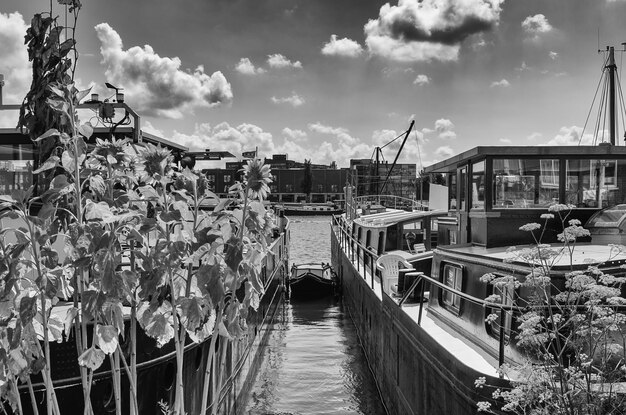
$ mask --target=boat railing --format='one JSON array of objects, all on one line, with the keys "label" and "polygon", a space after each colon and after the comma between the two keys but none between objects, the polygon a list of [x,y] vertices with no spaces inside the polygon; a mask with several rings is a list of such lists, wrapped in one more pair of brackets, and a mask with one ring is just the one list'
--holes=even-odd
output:
[{"label": "boat railing", "polygon": [[361,206],[370,205],[381,205],[389,208],[410,210],[413,211],[429,210],[427,205],[410,198],[392,195],[370,195],[366,196],[359,196],[354,198],[354,203]]},{"label": "boat railing", "polygon": [[[369,270],[370,281],[365,280],[373,290],[376,270],[377,253],[365,246],[353,237],[349,231],[350,227],[348,222],[343,215],[333,216],[332,225],[337,231],[338,240],[343,251],[347,253],[359,272],[366,277]],[[405,273],[405,277],[414,277],[411,285],[397,302],[400,307],[409,299],[419,285],[421,291],[419,298],[424,298],[425,284],[419,282],[425,281],[442,290],[458,296],[464,300],[493,310],[499,313],[500,321],[505,321],[506,313],[529,311],[529,307],[491,302],[485,300],[455,289],[421,272],[415,271]],[[498,360],[500,367],[504,362],[504,355],[505,347],[509,338],[505,332],[505,324],[500,324],[498,339],[499,343]],[[420,327],[425,302],[420,300],[417,323]]]}]

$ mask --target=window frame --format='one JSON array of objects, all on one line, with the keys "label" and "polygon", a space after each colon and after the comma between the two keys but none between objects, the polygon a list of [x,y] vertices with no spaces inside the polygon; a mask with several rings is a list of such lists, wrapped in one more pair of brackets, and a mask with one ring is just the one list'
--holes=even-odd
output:
[{"label": "window frame", "polygon": [[[456,263],[447,262],[442,265],[441,283],[448,287],[455,289],[462,292],[466,273],[463,265]],[[459,295],[451,293],[443,288],[441,288],[440,298],[439,299],[441,307],[457,315],[457,316],[461,314],[463,306],[463,299]],[[453,285],[448,284],[448,269],[452,269],[456,270]]]}]

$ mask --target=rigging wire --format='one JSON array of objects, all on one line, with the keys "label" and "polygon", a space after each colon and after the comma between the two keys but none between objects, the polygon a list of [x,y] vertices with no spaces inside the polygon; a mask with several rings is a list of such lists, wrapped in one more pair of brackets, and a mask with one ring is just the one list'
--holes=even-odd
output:
[{"label": "rigging wire", "polygon": [[619,101],[621,109],[620,114],[621,112],[621,116],[623,129],[625,133],[625,141],[626,139],[626,107],[624,99],[623,90],[622,92],[620,77],[617,77],[618,90],[619,94]]},{"label": "rigging wire", "polygon": [[423,169],[423,165],[422,161],[420,148],[419,141],[419,137],[417,133],[417,130],[414,130],[416,141],[418,156],[419,163],[420,165],[420,171]]},{"label": "rigging wire", "polygon": [[[604,79],[604,76],[601,76],[598,83],[592,102],[591,106],[584,124],[579,140],[578,145],[581,145],[582,138],[584,137],[584,133],[588,122],[592,112],[595,101],[603,79]],[[604,69],[601,70],[602,74],[604,74]],[[603,65],[606,66],[606,63]]]}]

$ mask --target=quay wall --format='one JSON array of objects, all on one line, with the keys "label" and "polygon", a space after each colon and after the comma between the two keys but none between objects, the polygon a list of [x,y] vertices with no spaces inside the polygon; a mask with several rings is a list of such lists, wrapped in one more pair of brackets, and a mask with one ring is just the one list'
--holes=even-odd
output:
[{"label": "quay wall", "polygon": [[[458,414],[471,414],[477,412],[476,402],[489,399],[474,387],[474,381],[482,375],[462,364],[462,356],[454,356],[437,343],[389,297],[384,294],[381,301],[360,274],[348,257],[344,255],[335,232],[331,232],[331,248],[332,264],[340,279],[344,303],[356,327],[358,335],[388,414],[417,415]],[[490,383],[498,383],[498,379],[489,378]],[[489,395],[491,391],[481,391]]]}]

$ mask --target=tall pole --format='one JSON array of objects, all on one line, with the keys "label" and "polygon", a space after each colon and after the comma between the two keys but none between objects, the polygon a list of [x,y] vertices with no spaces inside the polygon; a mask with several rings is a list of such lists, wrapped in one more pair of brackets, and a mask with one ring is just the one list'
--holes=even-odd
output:
[{"label": "tall pole", "polygon": [[375,169],[376,191],[376,195],[379,195],[379,183],[380,179],[379,174],[379,164],[380,160],[379,159],[379,155],[380,151],[381,151],[379,147],[376,147],[376,162]]},{"label": "tall pole", "polygon": [[606,67],[609,71],[609,107],[610,117],[610,141],[611,145],[616,145],[616,107],[615,84],[615,79],[616,65],[614,55],[614,47],[607,47],[607,49],[609,54],[608,58],[608,62]]}]

